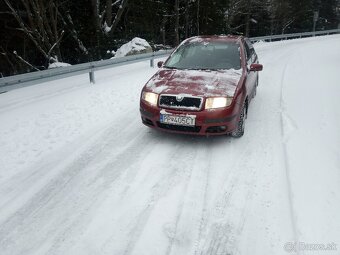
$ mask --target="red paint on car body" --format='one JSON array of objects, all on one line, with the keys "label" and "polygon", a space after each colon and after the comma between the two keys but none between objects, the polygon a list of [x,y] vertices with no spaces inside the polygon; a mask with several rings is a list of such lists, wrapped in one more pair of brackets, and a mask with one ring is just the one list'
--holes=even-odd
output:
[{"label": "red paint on car body", "polygon": [[[200,36],[187,39],[181,43],[164,63],[159,63],[160,69],[143,87],[142,93],[149,92],[157,94],[158,98],[157,104],[151,104],[141,97],[140,104],[140,110],[143,123],[149,127],[164,130],[170,132],[203,135],[219,135],[231,133],[237,129],[239,124],[241,114],[243,107],[247,110],[252,99],[255,95],[258,79],[258,71],[262,70],[262,65],[258,64],[258,58],[252,45],[248,39],[241,36]],[[178,56],[173,56],[178,51],[184,52],[183,47],[191,47],[191,45],[203,50],[199,54],[207,54],[207,58],[203,58],[202,62],[207,61],[207,66],[218,66],[215,68],[200,68],[201,63],[197,63],[198,68],[181,68],[173,67],[166,63],[174,62],[172,58],[181,57],[183,63],[186,59],[177,53]],[[190,127],[179,124],[175,124],[161,123],[161,114],[167,114],[175,116],[190,116],[195,119],[195,125]],[[213,109],[206,109],[205,106],[207,98],[215,98],[218,97],[228,98],[232,100],[229,106]],[[235,58],[235,50],[224,59],[221,49],[234,48],[236,44],[238,47],[239,60]],[[180,105],[180,100],[184,99],[190,103],[200,97],[200,105],[196,104],[194,108]],[[233,58],[233,64],[239,61],[239,65],[234,64],[237,68],[223,68],[224,66],[228,67],[229,63],[223,64],[224,60],[232,62],[228,57]],[[164,102],[168,102],[169,105],[162,104],[161,97]],[[196,58],[192,54],[191,59]],[[216,62],[221,61],[222,65]],[[175,105],[171,104],[175,101]],[[208,65],[209,57],[210,61]]]}]

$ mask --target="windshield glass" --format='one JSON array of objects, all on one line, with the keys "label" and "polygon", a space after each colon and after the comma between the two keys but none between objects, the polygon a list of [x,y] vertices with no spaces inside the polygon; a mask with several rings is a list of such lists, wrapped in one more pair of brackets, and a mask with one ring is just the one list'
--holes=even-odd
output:
[{"label": "windshield glass", "polygon": [[185,69],[210,69],[214,70],[221,69],[241,69],[240,61],[240,57],[239,46],[237,43],[225,42],[194,42],[192,43],[185,44],[179,47],[165,63],[164,67],[168,68]]}]

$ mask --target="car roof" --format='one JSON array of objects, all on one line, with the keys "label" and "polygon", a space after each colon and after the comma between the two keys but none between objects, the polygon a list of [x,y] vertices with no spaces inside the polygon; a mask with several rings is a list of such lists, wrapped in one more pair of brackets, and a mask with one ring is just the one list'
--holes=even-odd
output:
[{"label": "car roof", "polygon": [[185,43],[200,42],[207,42],[215,41],[234,42],[239,42],[243,41],[245,37],[244,36],[234,35],[200,35],[202,36],[197,36],[189,38],[184,41]]}]

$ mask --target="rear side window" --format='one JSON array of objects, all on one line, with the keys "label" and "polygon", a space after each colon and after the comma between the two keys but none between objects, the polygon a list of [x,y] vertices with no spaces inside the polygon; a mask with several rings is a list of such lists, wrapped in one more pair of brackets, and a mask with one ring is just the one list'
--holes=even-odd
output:
[{"label": "rear side window", "polygon": [[244,44],[246,52],[247,62],[249,63],[253,63],[256,59],[256,55],[255,50],[252,44],[249,39],[246,39]]}]

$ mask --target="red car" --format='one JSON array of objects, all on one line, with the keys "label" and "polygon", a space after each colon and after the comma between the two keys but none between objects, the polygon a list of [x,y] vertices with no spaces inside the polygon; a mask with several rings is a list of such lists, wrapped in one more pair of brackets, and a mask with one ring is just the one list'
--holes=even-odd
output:
[{"label": "red car", "polygon": [[241,36],[199,36],[187,39],[178,46],[165,62],[158,62],[159,71],[146,83],[142,90],[140,101],[140,110],[142,121],[146,126],[171,132],[204,135],[216,135],[229,134],[234,137],[241,137],[244,133],[245,121],[250,102],[255,95],[258,84],[258,71],[262,70],[262,65],[258,64],[258,57],[249,39]]}]

